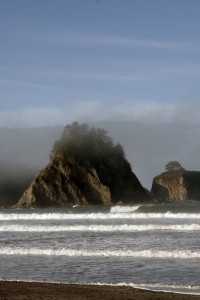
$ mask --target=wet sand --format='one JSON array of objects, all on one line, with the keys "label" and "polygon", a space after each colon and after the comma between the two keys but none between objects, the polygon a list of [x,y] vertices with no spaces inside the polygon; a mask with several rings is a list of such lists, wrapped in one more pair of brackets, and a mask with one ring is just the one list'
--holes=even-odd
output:
[{"label": "wet sand", "polygon": [[97,300],[101,299],[106,300],[129,300],[133,299],[140,300],[195,300],[200,299],[200,295],[191,295],[160,292],[156,292],[144,290],[136,289],[131,287],[123,286],[111,286],[83,285],[67,284],[47,283],[25,282],[0,281],[0,300],[57,300],[81,300],[90,299]]}]

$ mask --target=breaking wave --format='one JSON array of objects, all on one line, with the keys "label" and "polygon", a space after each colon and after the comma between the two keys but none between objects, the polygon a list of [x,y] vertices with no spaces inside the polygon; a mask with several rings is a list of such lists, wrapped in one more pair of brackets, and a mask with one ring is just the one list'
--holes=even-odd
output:
[{"label": "breaking wave", "polygon": [[117,284],[109,283],[88,283],[91,284],[97,285],[120,286],[126,286],[141,289],[154,291],[171,292],[194,295],[199,295],[200,293],[200,286],[196,285],[177,285],[173,284],[157,283],[146,283],[142,284],[130,283],[120,282],[122,283],[115,283]]},{"label": "breaking wave", "polygon": [[110,213],[129,213],[135,211],[137,211],[138,210],[140,206],[113,206],[112,208],[111,206]]},{"label": "breaking wave", "polygon": [[47,248],[43,249],[44,248],[38,248],[8,247],[0,247],[0,255],[18,255],[22,256],[26,255],[39,256],[56,256],[79,257],[125,257],[144,258],[146,259],[151,258],[155,258],[166,259],[164,258],[173,259],[195,259],[200,258],[200,250],[195,251],[189,250],[174,250],[170,251],[160,250],[151,249],[138,251],[130,250],[122,251],[124,250],[89,250],[85,249],[81,250],[69,249],[64,248],[60,249]]},{"label": "breaking wave", "polygon": [[121,225],[80,225],[66,226],[58,225],[60,226],[42,225],[37,225],[33,226],[29,225],[16,225],[18,224],[10,225],[4,225],[0,226],[0,232],[73,232],[77,231],[108,232],[121,232],[119,231],[128,232],[134,232],[163,230],[164,231],[200,231],[200,224],[194,224],[168,225],[155,224],[133,225],[129,225],[125,224]]},{"label": "breaking wave", "polygon": [[169,219],[200,219],[200,213],[173,213],[169,212],[163,213],[139,213],[137,212],[133,213],[128,213],[80,213],[82,214],[77,213],[73,214],[74,213],[0,213],[0,221],[19,220],[73,220],[78,219],[87,220],[85,219],[91,220],[95,220],[118,219],[164,219],[162,218]]},{"label": "breaking wave", "polygon": [[[144,284],[135,284],[129,283],[131,284],[124,284],[126,286],[130,286],[134,288],[156,291],[169,292],[173,292],[181,294],[199,295],[200,293],[200,286],[194,285],[195,286],[187,285],[182,285],[166,284],[158,283],[160,284],[154,283],[156,284],[148,284],[150,283]],[[118,284],[121,285],[123,285],[122,284]]]}]

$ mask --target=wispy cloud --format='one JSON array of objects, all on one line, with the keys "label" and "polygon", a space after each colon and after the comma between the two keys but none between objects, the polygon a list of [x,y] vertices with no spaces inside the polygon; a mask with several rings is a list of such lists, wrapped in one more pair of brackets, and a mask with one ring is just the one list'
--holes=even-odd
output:
[{"label": "wispy cloud", "polygon": [[200,47],[198,43],[189,43],[182,41],[178,42],[167,40],[146,39],[130,38],[131,37],[113,35],[97,34],[81,32],[74,32],[76,31],[71,32],[67,31],[66,32],[58,31],[60,32],[51,31],[47,31],[43,32],[42,31],[38,32],[34,32],[22,33],[22,35],[15,38],[29,39],[42,42],[47,42],[57,44],[62,44],[84,46],[97,47],[101,46],[106,47],[121,47],[138,48],[151,49],[149,48],[164,50],[176,50],[198,52],[200,51]]},{"label": "wispy cloud", "polygon": [[27,82],[24,78],[24,80],[19,80],[5,79],[1,79],[0,77],[0,83],[5,85],[12,86],[31,87],[35,87],[49,89],[54,89],[58,88],[58,87],[48,84],[44,84],[33,82],[29,82],[27,79]]},{"label": "wispy cloud", "polygon": [[200,49],[198,45],[189,45],[186,43],[166,41],[162,41],[146,39],[138,39],[122,37],[118,36],[100,35],[95,35],[80,33],[55,33],[57,34],[52,34],[48,36],[48,34],[43,38],[50,42],[70,44],[76,45],[89,46],[112,46],[138,48],[153,48],[170,50],[182,50],[199,51]]},{"label": "wispy cloud", "polygon": [[198,45],[188,45],[188,43],[177,42],[167,41],[162,41],[147,39],[128,38],[119,36],[100,35],[96,35],[80,33],[59,33],[52,35],[48,39],[53,42],[72,44],[95,46],[115,46],[126,47],[137,48],[135,47],[142,48],[153,48],[173,50],[186,50],[199,51],[200,49]]},{"label": "wispy cloud", "polygon": [[0,111],[0,127],[36,127],[60,125],[64,125],[73,121],[86,122],[90,122],[112,120],[131,120],[129,121],[152,122],[162,123],[169,122],[183,124],[200,124],[200,102],[188,101],[176,103],[172,103],[141,101],[129,101],[129,103],[124,106],[123,101],[110,105],[110,100],[108,104],[105,100],[104,102],[96,100],[97,101],[83,101],[76,103],[72,103],[65,109],[61,109],[54,107],[45,108],[43,107],[31,107],[10,111]]},{"label": "wispy cloud", "polygon": [[[57,68],[53,67],[46,70],[42,69],[27,68],[0,68],[0,72],[1,70],[3,75],[5,71],[10,73],[10,79],[5,79],[0,77],[0,82],[2,85],[23,86],[29,86],[47,89],[60,89],[72,91],[72,88],[66,88],[65,82],[68,80],[73,81],[81,80],[101,82],[103,81],[112,82],[112,81],[128,83],[133,82],[146,82],[150,81],[152,82],[156,81],[157,82],[163,79],[170,81],[174,79],[195,79],[200,77],[200,66],[192,64],[175,65],[170,67],[166,65],[162,66],[157,65],[144,67],[140,69],[139,67],[132,70],[123,70],[123,64],[116,69],[111,66],[109,68],[102,70],[96,70],[88,68],[84,72],[76,67],[70,69],[63,67]],[[22,79],[16,79],[16,73],[19,78],[21,77]]]},{"label": "wispy cloud", "polygon": [[44,79],[47,78],[61,80],[67,79],[74,80],[78,79],[79,80],[88,80],[124,81],[138,81],[149,80],[148,76],[142,74],[138,75],[137,72],[128,72],[116,70],[115,71],[109,70],[98,71],[90,69],[85,70],[85,72],[76,68],[72,69],[67,69],[63,68],[57,69],[58,68],[53,68],[46,70],[37,69],[33,69],[27,68],[29,69],[21,68],[1,68],[0,69],[4,71],[4,69],[9,72],[12,76],[16,73],[21,76],[24,80],[19,80],[5,79],[0,77],[0,82],[3,84],[8,84],[29,85],[33,85],[41,87],[54,88],[54,85],[30,82],[28,80],[29,77],[36,78],[37,82],[39,77]]},{"label": "wispy cloud", "polygon": [[65,124],[65,121],[67,113],[60,109],[58,109],[54,107],[50,108],[38,107],[27,107],[27,108],[12,110],[14,111],[0,111],[0,127],[21,128],[37,127],[50,126]]}]

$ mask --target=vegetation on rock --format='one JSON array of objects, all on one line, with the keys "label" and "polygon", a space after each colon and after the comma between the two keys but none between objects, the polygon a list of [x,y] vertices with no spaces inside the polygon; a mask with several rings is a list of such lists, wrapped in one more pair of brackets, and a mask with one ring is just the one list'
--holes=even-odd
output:
[{"label": "vegetation on rock", "polygon": [[80,160],[85,160],[89,159],[96,163],[101,159],[109,155],[120,156],[124,157],[124,152],[122,147],[120,144],[114,145],[112,140],[104,129],[97,128],[91,128],[86,124],[80,124],[77,122],[75,122],[70,125],[66,126],[60,139],[56,141],[52,148],[51,155],[51,159],[58,155],[64,157],[70,154],[74,156]]},{"label": "vegetation on rock", "polygon": [[165,165],[165,170],[168,172],[180,171],[178,170],[183,171],[184,169],[178,161],[171,161]]},{"label": "vegetation on rock", "polygon": [[120,144],[115,145],[105,130],[98,128],[91,128],[86,124],[80,124],[75,122],[66,126],[60,140],[56,141],[52,149],[51,155],[51,159],[57,156],[61,156],[64,160],[68,155],[72,155],[80,163],[82,162],[91,164],[96,170],[101,182],[106,186],[109,186],[111,190],[111,194],[120,201],[121,197],[124,196],[126,183],[131,178],[129,178],[132,174],[131,167],[125,157],[124,150]]}]

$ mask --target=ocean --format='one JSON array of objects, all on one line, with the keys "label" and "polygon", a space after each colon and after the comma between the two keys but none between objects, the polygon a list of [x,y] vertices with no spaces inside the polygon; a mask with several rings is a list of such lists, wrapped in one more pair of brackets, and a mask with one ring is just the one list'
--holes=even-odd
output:
[{"label": "ocean", "polygon": [[141,288],[196,294],[200,294],[200,202],[190,201],[183,203],[171,203],[131,206],[97,207],[80,207],[57,209],[36,209],[0,210],[0,280],[20,280],[71,283],[83,283],[129,285]]}]

